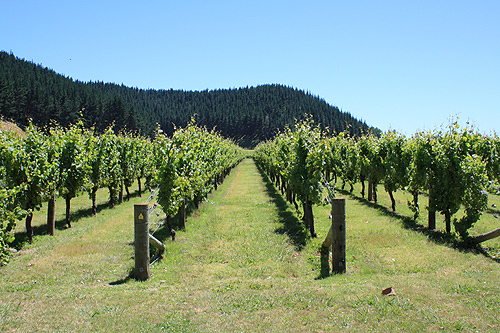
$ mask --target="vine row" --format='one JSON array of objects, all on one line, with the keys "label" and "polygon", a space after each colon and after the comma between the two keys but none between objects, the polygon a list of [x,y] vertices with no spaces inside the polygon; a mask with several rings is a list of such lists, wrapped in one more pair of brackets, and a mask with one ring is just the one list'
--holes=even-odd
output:
[{"label": "vine row", "polygon": [[47,233],[54,235],[56,196],[64,197],[66,205],[66,224],[71,227],[70,207],[72,199],[82,192],[87,192],[92,203],[92,213],[97,215],[96,194],[99,188],[108,188],[110,208],[130,198],[129,188],[137,179],[140,196],[143,191],[141,180],[145,179],[147,188],[159,187],[162,208],[168,218],[185,208],[186,203],[192,201],[197,205],[244,156],[242,149],[229,140],[221,137],[218,133],[197,126],[192,120],[186,128],[178,128],[171,138],[158,131],[154,140],[124,132],[115,134],[111,127],[101,133],[85,128],[81,122],[66,129],[57,126],[41,129],[30,124],[21,136],[8,132],[0,132],[0,262],[5,263],[8,259],[8,246],[14,239],[13,231],[18,220],[25,219],[27,234],[30,243],[33,238],[32,218],[35,211],[39,210],[44,202],[48,202]]},{"label": "vine row", "polygon": [[352,194],[354,184],[360,181],[362,189],[361,195],[371,201],[377,201],[377,185],[382,183],[391,200],[392,210],[396,211],[395,191],[402,190],[412,194],[413,201],[407,203],[414,213],[414,220],[420,216],[422,209],[418,199],[421,194],[428,194],[429,200],[427,207],[429,228],[436,229],[436,211],[444,215],[446,232],[451,233],[452,217],[462,207],[465,212],[464,217],[452,219],[456,233],[465,241],[470,240],[469,230],[479,218],[488,205],[488,191],[499,192],[498,183],[500,179],[500,141],[497,135],[484,135],[469,124],[462,128],[455,120],[448,127],[425,132],[419,132],[409,137],[395,131],[389,131],[378,137],[368,133],[358,138],[350,137],[344,133],[330,135],[314,125],[312,118],[298,123],[292,128],[279,133],[274,139],[257,145],[254,157],[259,166],[266,172],[286,196],[288,200],[298,208],[296,198],[303,206],[305,226],[314,238],[315,234],[311,205],[322,203],[323,184],[334,185],[340,178],[343,190],[347,183]]}]

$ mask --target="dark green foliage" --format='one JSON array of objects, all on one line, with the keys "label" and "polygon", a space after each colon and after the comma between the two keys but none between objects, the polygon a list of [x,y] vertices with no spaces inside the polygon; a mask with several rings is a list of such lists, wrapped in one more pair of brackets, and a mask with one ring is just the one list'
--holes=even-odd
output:
[{"label": "dark green foliage", "polygon": [[132,104],[140,115],[140,119],[147,122],[141,124],[143,130],[148,134],[154,130],[155,123],[159,123],[162,129],[169,137],[174,131],[174,126],[186,126],[193,115],[199,125],[211,128],[215,127],[223,136],[231,138],[238,142],[247,142],[250,146],[252,141],[257,142],[273,138],[279,130],[283,130],[288,125],[293,125],[296,119],[304,119],[307,112],[324,130],[327,126],[331,132],[349,131],[353,136],[359,136],[364,132],[372,130],[364,123],[358,121],[349,114],[329,105],[323,100],[317,97],[299,90],[281,85],[266,85],[234,89],[195,92],[191,91],[167,90],[138,90],[112,84],[107,84],[103,87],[105,92],[119,95],[128,103]]},{"label": "dark green foliage", "polygon": [[0,114],[3,118],[11,120],[22,126],[27,126],[30,119],[39,127],[44,127],[54,122],[66,127],[77,122],[82,116],[87,127],[95,126],[97,130],[103,131],[114,122],[116,132],[125,128],[132,130],[137,130],[135,116],[133,108],[125,103],[119,96],[105,93],[98,84],[80,82],[56,73],[52,70],[43,67],[17,58],[11,54],[0,52]]},{"label": "dark green foliage", "polygon": [[198,125],[216,129],[223,136],[234,140],[244,146],[253,146],[263,140],[271,139],[288,125],[292,125],[298,120],[304,119],[306,114],[312,115],[314,120],[323,129],[329,128],[331,132],[338,133],[344,131],[354,137],[370,131],[380,134],[379,129],[374,129],[316,96],[298,89],[280,85],[265,85],[246,88],[197,91],[167,90],[145,90],[108,83],[98,82],[83,83],[58,74],[52,70],[17,58],[11,54],[0,52],[0,115],[21,125],[26,126],[30,117],[37,126],[44,126],[54,121],[65,127],[77,122],[82,116],[87,127],[94,126],[98,132],[102,132],[113,123],[116,133],[125,128],[129,131],[138,131],[144,135],[153,137],[158,123],[167,135],[171,136],[176,127],[185,127],[194,115]]}]

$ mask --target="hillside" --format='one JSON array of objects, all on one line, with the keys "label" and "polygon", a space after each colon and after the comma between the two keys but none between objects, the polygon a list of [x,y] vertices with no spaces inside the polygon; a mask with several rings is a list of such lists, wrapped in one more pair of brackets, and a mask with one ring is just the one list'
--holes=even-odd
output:
[{"label": "hillside", "polygon": [[5,52],[0,52],[0,116],[25,126],[30,118],[39,126],[45,126],[54,121],[66,127],[83,116],[87,126],[95,126],[99,131],[114,123],[116,130],[126,128],[147,135],[152,135],[158,123],[167,134],[172,134],[175,126],[182,127],[194,116],[199,125],[214,128],[224,136],[231,138],[247,146],[251,146],[259,141],[272,138],[276,132],[309,114],[323,127],[335,132],[348,131],[353,135],[359,135],[363,132],[380,130],[371,127],[336,107],[330,105],[316,95],[293,88],[276,84],[242,88],[198,91],[137,89],[111,83],[97,82],[80,82],[56,73],[55,71],[14,56]]},{"label": "hillside", "polygon": [[0,131],[5,131],[10,132],[17,136],[22,137],[25,135],[24,131],[15,124],[11,122],[7,121],[0,120]]}]

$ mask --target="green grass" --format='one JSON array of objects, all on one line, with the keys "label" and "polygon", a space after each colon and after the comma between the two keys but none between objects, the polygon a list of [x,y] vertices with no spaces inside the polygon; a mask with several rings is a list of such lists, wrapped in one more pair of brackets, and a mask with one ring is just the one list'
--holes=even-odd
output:
[{"label": "green grass", "polygon": [[[440,233],[445,226],[438,220],[439,232],[426,233],[424,220],[413,223],[408,217],[411,213],[406,206],[407,194],[397,192],[398,214],[391,214],[388,196],[379,188],[379,205],[370,204],[359,198],[339,191],[337,196],[347,198],[347,274],[320,279],[319,247],[329,228],[329,207],[314,207],[314,214],[319,238],[306,238],[298,216],[259,172],[251,160],[247,159],[240,164],[217,190],[188,217],[186,231],[178,231],[175,243],[166,238],[161,229],[156,233],[168,246],[163,260],[155,262],[151,268],[152,277],[144,283],[128,278],[133,265],[133,204],[145,200],[136,196],[112,210],[106,208],[107,191],[99,191],[100,212],[96,218],[88,216],[90,202],[85,194],[71,202],[78,217],[70,230],[62,227],[64,204],[58,200],[58,227],[55,237],[41,235],[12,258],[7,266],[0,268],[0,331],[13,332],[216,332],[332,332],[344,330],[355,332],[411,332],[462,331],[497,332],[500,328],[500,265],[492,256],[499,247],[499,239],[488,241],[483,250],[466,250],[457,246]],[[471,232],[476,234],[493,229],[498,221],[488,212]],[[36,214],[35,224],[39,233],[44,231],[45,214],[43,210]],[[387,287],[394,287],[396,296],[385,296],[380,293]]]}]

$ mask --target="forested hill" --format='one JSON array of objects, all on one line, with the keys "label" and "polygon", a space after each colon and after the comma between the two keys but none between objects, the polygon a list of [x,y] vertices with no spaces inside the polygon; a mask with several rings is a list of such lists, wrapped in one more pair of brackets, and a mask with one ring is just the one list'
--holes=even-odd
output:
[{"label": "forested hill", "polygon": [[152,135],[158,123],[167,134],[173,133],[174,126],[183,127],[193,117],[200,126],[215,127],[223,136],[231,138],[250,146],[258,141],[271,138],[279,130],[308,114],[312,115],[315,122],[336,132],[347,130],[356,135],[369,131],[380,132],[333,106],[318,97],[303,91],[281,85],[266,85],[233,89],[224,89],[207,91],[157,90],[146,90],[108,83],[98,82],[80,82],[59,74],[54,71],[16,57],[5,52],[0,52],[0,113],[5,119],[12,120],[21,125],[25,125],[30,118],[38,125],[43,126],[55,121],[64,126],[75,123],[82,115],[87,126],[95,125],[98,130],[102,130],[114,122],[116,131],[124,128],[140,132],[145,135]]}]

